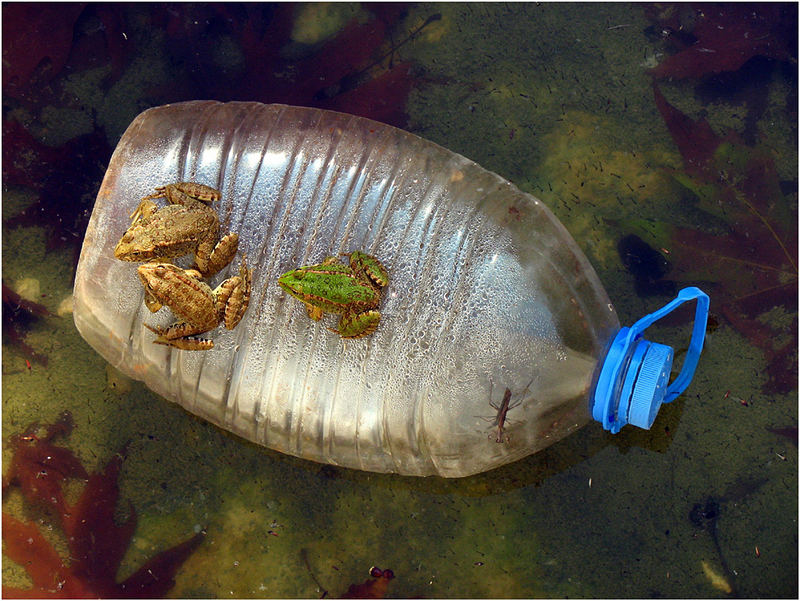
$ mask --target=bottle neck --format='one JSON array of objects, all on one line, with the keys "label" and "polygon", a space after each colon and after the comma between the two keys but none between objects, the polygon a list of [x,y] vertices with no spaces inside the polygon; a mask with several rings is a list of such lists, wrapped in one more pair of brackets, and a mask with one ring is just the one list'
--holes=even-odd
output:
[{"label": "bottle neck", "polygon": [[[688,387],[697,365],[703,344],[709,304],[708,296],[697,288],[687,288],[680,291],[675,299],[657,311],[647,315],[630,327],[621,328],[608,349],[592,398],[592,414],[595,420],[600,421],[605,429],[615,434],[628,422],[648,430],[651,426],[662,403],[669,402],[678,396]],[[671,347],[646,340],[642,336],[645,329],[690,299],[698,301],[689,348],[680,373],[672,383],[668,384],[674,353]]]}]

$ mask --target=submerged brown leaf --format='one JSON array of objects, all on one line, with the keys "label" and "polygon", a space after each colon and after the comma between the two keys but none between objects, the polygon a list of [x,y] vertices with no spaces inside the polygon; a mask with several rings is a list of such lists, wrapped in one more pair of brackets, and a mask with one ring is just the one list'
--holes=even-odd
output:
[{"label": "submerged brown leaf", "polygon": [[797,209],[783,195],[773,159],[766,150],[747,146],[733,133],[720,138],[704,120],[694,121],[667,102],[658,88],[654,86],[656,104],[684,159],[685,171],[672,174],[694,199],[698,207],[709,215],[708,223],[689,228],[673,228],[672,233],[672,279],[703,283],[711,294],[713,306],[730,324],[764,352],[768,363],[767,392],[788,392],[797,386],[796,360],[797,340]]}]

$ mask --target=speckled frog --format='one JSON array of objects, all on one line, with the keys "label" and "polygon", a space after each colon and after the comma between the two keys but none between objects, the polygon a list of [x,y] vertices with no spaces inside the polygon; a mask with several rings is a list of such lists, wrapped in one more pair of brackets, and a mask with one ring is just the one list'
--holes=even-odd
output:
[{"label": "speckled frog", "polygon": [[247,269],[244,259],[238,274],[225,280],[214,291],[199,278],[199,273],[194,270],[185,270],[169,263],[146,263],[138,267],[138,274],[145,291],[145,303],[150,312],[156,312],[163,306],[170,308],[180,321],[165,328],[144,325],[158,336],[153,343],[166,345],[185,350],[208,350],[214,347],[213,341],[196,337],[223,324],[228,330],[233,330],[242,318],[249,304],[252,270]]},{"label": "speckled frog", "polygon": [[[238,250],[238,234],[231,233],[219,240],[219,219],[210,204],[220,199],[220,192],[214,188],[192,182],[182,182],[156,188],[156,193],[143,198],[131,216],[132,223],[115,248],[115,257],[122,260],[135,262],[162,261],[194,253],[196,270],[204,277],[210,277],[230,263]],[[165,198],[169,204],[161,208],[151,201],[156,198]]]}]

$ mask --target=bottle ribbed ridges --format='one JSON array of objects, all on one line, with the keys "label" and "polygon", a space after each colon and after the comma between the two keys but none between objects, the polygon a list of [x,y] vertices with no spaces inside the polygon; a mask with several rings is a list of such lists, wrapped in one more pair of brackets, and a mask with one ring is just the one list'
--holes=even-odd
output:
[{"label": "bottle ribbed ridges", "polygon": [[[480,445],[489,441],[485,417],[491,417],[488,394],[490,376],[500,391],[509,386],[517,399],[543,358],[559,368],[563,354],[549,313],[549,299],[560,294],[568,300],[558,310],[568,317],[574,306],[562,291],[581,266],[567,260],[575,243],[562,244],[552,216],[504,181],[459,156],[402,131],[354,117],[318,110],[249,103],[205,103],[160,107],[138,119],[141,131],[126,134],[120,144],[130,155],[109,168],[124,174],[127,205],[154,186],[185,179],[219,187],[224,197],[218,207],[222,231],[240,233],[240,253],[210,284],[214,285],[237,270],[245,252],[254,277],[250,307],[242,323],[233,332],[218,328],[210,333],[216,345],[212,353],[188,352],[158,348],[140,322],[160,325],[172,318],[167,310],[154,317],[142,307],[140,286],[130,265],[110,264],[127,278],[121,292],[136,291],[138,304],[121,311],[132,342],[133,363],[161,373],[148,378],[148,385],[192,411],[247,438],[279,450],[322,461],[372,469],[426,474],[447,461],[454,476],[467,433]],[[320,324],[310,321],[301,303],[277,287],[277,278],[286,270],[319,261],[326,255],[359,249],[375,255],[389,267],[390,281],[381,301],[382,320],[375,334],[345,343],[325,326],[336,327],[338,316],[327,313]],[[528,434],[520,429],[508,446],[490,445],[491,456],[516,453]],[[537,283],[537,270],[557,273],[547,288]],[[522,406],[509,414],[510,425],[523,423]],[[581,358],[579,379],[591,369],[591,360]],[[112,216],[116,225],[126,222],[120,211]]]}]

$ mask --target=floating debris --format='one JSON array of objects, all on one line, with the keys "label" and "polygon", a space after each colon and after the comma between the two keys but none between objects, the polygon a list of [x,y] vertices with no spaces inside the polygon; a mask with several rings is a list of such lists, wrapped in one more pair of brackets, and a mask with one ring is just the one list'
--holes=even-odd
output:
[{"label": "floating debris", "polygon": [[731,593],[733,589],[725,577],[712,568],[705,560],[701,560],[701,564],[704,573],[713,587],[727,594]]}]

